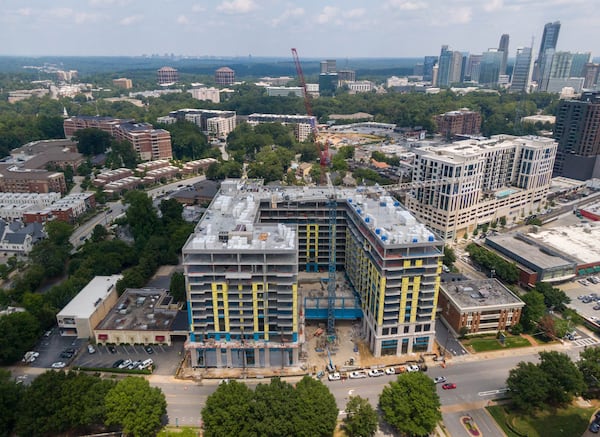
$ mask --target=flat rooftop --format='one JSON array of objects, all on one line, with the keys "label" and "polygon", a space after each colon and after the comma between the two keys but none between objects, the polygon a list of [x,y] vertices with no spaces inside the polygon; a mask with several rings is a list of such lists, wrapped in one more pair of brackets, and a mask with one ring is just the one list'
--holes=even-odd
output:
[{"label": "flat rooftop", "polygon": [[[317,201],[322,202],[324,209],[332,191],[326,187],[268,187],[263,185],[262,180],[229,179],[223,182],[220,190],[196,227],[195,231],[186,244],[187,249],[245,249],[296,250],[296,225],[272,224],[258,224],[260,203],[265,200],[282,209],[292,202]],[[335,187],[334,192],[340,210],[340,203],[344,204],[347,211],[357,219],[361,220],[366,228],[370,229],[383,245],[412,244],[438,241],[434,235],[382,187],[367,187],[347,188]],[[229,235],[226,242],[224,235]]]},{"label": "flat rooftop", "polygon": [[549,269],[558,268],[573,264],[573,261],[568,259],[566,256],[561,256],[561,253],[549,249],[543,241],[532,239],[527,235],[513,234],[501,234],[488,237],[485,239],[505,249],[505,250],[526,260],[530,263],[544,270]]},{"label": "flat rooftop", "polygon": [[71,316],[79,318],[89,318],[95,310],[98,303],[104,299],[112,290],[115,286],[117,281],[122,278],[122,275],[114,275],[110,276],[96,276],[57,314],[57,317],[64,316]]},{"label": "flat rooftop", "polygon": [[115,306],[98,325],[95,329],[104,330],[133,330],[166,331],[170,330],[176,318],[178,310],[169,308],[172,302],[172,298],[165,289],[151,288],[144,288],[142,289],[127,289],[119,299]]},{"label": "flat rooftop", "polygon": [[592,222],[584,224],[558,227],[546,230],[540,230],[536,233],[528,233],[527,236],[537,240],[570,256],[580,264],[597,263],[600,259],[600,246],[598,243],[600,240],[600,222]]},{"label": "flat rooftop", "polygon": [[457,282],[443,283],[441,285],[442,292],[446,295],[463,311],[470,308],[490,306],[524,304],[517,296],[495,279],[484,279],[482,280],[469,280]]}]

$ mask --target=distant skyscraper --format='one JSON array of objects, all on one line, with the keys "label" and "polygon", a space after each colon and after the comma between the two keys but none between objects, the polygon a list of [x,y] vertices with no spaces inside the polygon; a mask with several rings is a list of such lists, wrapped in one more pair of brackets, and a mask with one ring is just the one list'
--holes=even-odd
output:
[{"label": "distant skyscraper", "polygon": [[582,52],[572,53],[572,59],[570,72],[569,77],[584,77],[584,68],[586,64],[590,62],[591,56],[591,52],[587,52],[581,53]]},{"label": "distant skyscraper", "polygon": [[497,86],[504,52],[494,49],[490,49],[483,53],[481,60],[479,78],[478,82],[481,84],[492,87]]},{"label": "distant skyscraper", "polygon": [[462,52],[454,51],[453,50],[452,55],[449,76],[449,85],[462,82],[463,58]]},{"label": "distant skyscraper", "polygon": [[438,57],[436,56],[426,56],[424,57],[423,68],[423,80],[426,81],[432,81],[433,79],[433,69],[434,65],[436,65],[438,61]]},{"label": "distant skyscraper", "polygon": [[465,80],[469,80],[475,82],[479,82],[480,67],[482,55],[477,55],[471,54],[466,65],[464,77],[465,77]]},{"label": "distant skyscraper", "polygon": [[498,50],[499,51],[503,53],[501,66],[500,67],[500,75],[505,75],[506,73],[507,61],[509,49],[509,35],[507,34],[503,34],[500,39]]},{"label": "distant skyscraper", "polygon": [[552,23],[548,23],[544,26],[544,30],[537,59],[534,66],[534,74],[533,81],[539,81],[543,73],[542,70],[544,62],[543,58],[546,56],[546,50],[555,50],[559,35],[561,25],[559,21]]},{"label": "distant skyscraper", "polygon": [[215,71],[215,82],[217,85],[226,86],[233,84],[235,81],[235,71],[228,67],[221,67]]},{"label": "distant skyscraper", "polygon": [[517,48],[515,64],[513,70],[510,92],[528,92],[531,75],[532,59],[532,48],[529,47]]},{"label": "distant skyscraper", "polygon": [[160,68],[157,72],[157,80],[158,84],[163,85],[175,83],[178,81],[178,74],[177,70],[168,66]]},{"label": "distant skyscraper", "polygon": [[573,56],[571,52],[556,52],[552,49],[548,49],[544,58],[543,57],[544,63],[541,70],[541,79],[539,83],[539,91],[548,91],[549,87],[549,83],[555,79],[566,79],[570,77],[571,68]]},{"label": "distant skyscraper", "polygon": [[438,67],[439,65],[437,80],[437,85],[440,87],[444,87],[449,86],[450,82],[450,73],[452,58],[452,51],[449,50],[448,45],[442,45],[440,53]]},{"label": "distant skyscraper", "polygon": [[594,63],[587,63],[584,67],[584,88],[589,89],[593,88],[597,83],[598,76],[600,69],[600,64]]}]

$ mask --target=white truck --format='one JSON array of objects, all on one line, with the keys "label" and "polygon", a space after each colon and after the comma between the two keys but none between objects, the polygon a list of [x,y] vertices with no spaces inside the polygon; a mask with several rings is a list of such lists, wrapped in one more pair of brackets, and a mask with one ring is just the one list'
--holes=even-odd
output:
[{"label": "white truck", "polygon": [[36,358],[39,357],[39,352],[31,351],[27,351],[29,352],[26,352],[22,360],[24,363],[29,364],[35,361]]}]

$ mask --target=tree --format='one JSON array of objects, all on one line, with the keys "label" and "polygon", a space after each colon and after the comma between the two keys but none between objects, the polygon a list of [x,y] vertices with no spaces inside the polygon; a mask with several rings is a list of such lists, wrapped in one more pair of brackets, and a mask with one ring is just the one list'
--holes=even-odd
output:
[{"label": "tree", "polygon": [[351,396],[346,406],[346,417],[344,420],[344,428],[349,437],[369,437],[374,435],[378,426],[378,420],[377,413],[367,400],[358,396]]},{"label": "tree", "polygon": [[445,244],[444,249],[443,264],[450,268],[452,267],[457,258],[453,248]]},{"label": "tree", "polygon": [[549,382],[549,386],[547,402],[554,405],[561,405],[570,402],[573,396],[582,393],[585,389],[585,384],[583,375],[567,354],[551,351],[549,352],[540,352],[540,362],[539,367],[545,374]]},{"label": "tree", "polygon": [[535,287],[535,290],[543,294],[544,298],[544,302],[547,308],[552,308],[561,311],[565,308],[566,304],[570,303],[571,299],[560,289],[552,286],[551,284],[542,282],[538,282]]},{"label": "tree", "polygon": [[544,315],[546,308],[544,302],[544,296],[540,293],[534,290],[532,290],[519,297],[525,302],[525,306],[523,310],[523,315],[521,321],[524,329],[529,332],[536,328],[538,323]]},{"label": "tree", "polygon": [[337,419],[339,412],[335,398],[328,388],[323,383],[306,375],[301,381],[296,384],[297,407],[294,415],[295,427],[295,431],[294,435],[300,437],[315,437],[320,436],[324,437],[333,435],[337,423]]},{"label": "tree", "polygon": [[0,437],[8,437],[13,435],[13,431],[18,415],[18,411],[16,407],[19,403],[23,391],[21,386],[11,377],[11,372],[0,368],[0,410],[2,413],[0,416]]},{"label": "tree", "polygon": [[291,420],[290,413],[297,411],[298,402],[296,393],[292,385],[277,378],[273,378],[270,384],[260,384],[256,387],[254,401],[252,404],[251,413],[254,423],[254,428],[257,435],[268,437],[290,436],[295,434],[297,427],[294,420]]},{"label": "tree", "polygon": [[577,363],[578,368],[582,373],[589,390],[597,391],[600,387],[600,347],[587,347],[580,354],[580,359]]},{"label": "tree", "polygon": [[78,130],[74,133],[73,137],[78,143],[78,151],[84,155],[91,156],[104,153],[110,146],[111,138],[110,134],[97,128],[87,128]]},{"label": "tree", "polygon": [[245,384],[234,381],[230,381],[219,385],[218,389],[207,398],[206,403],[201,413],[204,426],[204,435],[207,437],[218,437],[252,435],[253,431],[254,421],[251,415],[251,405],[253,401],[254,394]]},{"label": "tree", "polygon": [[537,364],[529,362],[519,362],[516,368],[511,369],[507,381],[507,386],[510,390],[513,404],[519,409],[526,412],[532,411],[536,406],[540,406],[546,401],[550,389],[548,379],[544,373]]},{"label": "tree", "polygon": [[11,364],[21,359],[25,352],[31,349],[36,343],[41,332],[39,322],[34,316],[27,312],[17,312],[0,317],[0,363],[5,364]]},{"label": "tree", "polygon": [[379,406],[383,414],[384,420],[401,432],[410,435],[424,435],[430,433],[441,419],[440,404],[439,397],[436,392],[436,386],[432,379],[420,372],[412,372],[399,375],[397,379],[384,388],[379,398]]},{"label": "tree", "polygon": [[175,302],[185,302],[186,297],[185,282],[185,278],[182,272],[174,272],[171,277],[169,290],[171,295],[172,295]]},{"label": "tree", "polygon": [[144,437],[156,434],[160,428],[162,418],[166,413],[166,398],[160,389],[149,385],[147,380],[137,377],[128,377],[116,383],[118,384],[108,392],[105,399],[106,411],[106,418],[105,423],[109,426],[116,425],[120,426],[126,435],[136,437]]}]

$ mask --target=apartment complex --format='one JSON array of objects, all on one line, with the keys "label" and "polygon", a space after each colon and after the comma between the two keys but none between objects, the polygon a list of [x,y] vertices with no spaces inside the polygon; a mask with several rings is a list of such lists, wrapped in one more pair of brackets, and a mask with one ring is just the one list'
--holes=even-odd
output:
[{"label": "apartment complex", "polygon": [[464,108],[457,111],[451,111],[435,116],[435,120],[439,133],[448,138],[458,135],[480,135],[482,118],[480,113]]},{"label": "apartment complex", "polygon": [[193,88],[188,91],[192,96],[194,98],[198,100],[206,100],[210,101],[214,103],[220,103],[220,92],[217,88],[211,87],[210,88],[206,87],[200,87],[198,88]]},{"label": "apartment complex", "polygon": [[286,125],[293,125],[295,136],[298,141],[306,141],[315,128],[317,123],[316,117],[305,115],[290,115],[268,114],[260,114],[256,113],[248,116],[248,124],[255,125],[262,123],[280,123]]},{"label": "apartment complex", "polygon": [[156,121],[160,123],[169,124],[184,120],[195,124],[207,135],[219,138],[226,138],[228,134],[234,130],[236,126],[236,111],[230,111],[203,109],[179,109],[181,110],[171,111],[168,116],[160,117]]},{"label": "apartment complex", "polygon": [[[374,355],[399,355],[431,351],[434,340],[435,319],[443,243],[384,191],[370,192],[359,189],[342,189],[333,194],[323,187],[307,187],[271,188],[263,186],[262,180],[226,180],[183,249],[190,327],[189,339],[185,347],[191,351],[192,367],[247,367],[296,366],[304,346],[305,321],[313,317],[323,319],[323,314],[311,315],[298,287],[298,270],[327,271],[330,260],[330,247],[335,251],[336,269],[345,271],[351,286],[350,293],[356,301],[356,308],[346,315],[342,298],[335,298],[335,315],[340,318],[361,318],[362,333]],[[330,227],[333,212],[335,226]]]},{"label": "apartment complex", "polygon": [[235,71],[228,67],[221,67],[215,71],[215,82],[217,85],[226,86],[233,84],[235,81]]},{"label": "apartment complex", "polygon": [[156,129],[151,125],[147,123],[139,123],[132,120],[117,119],[110,117],[88,116],[69,117],[63,121],[63,126],[66,138],[71,138],[77,130],[88,128],[95,128],[100,129],[108,133],[117,140],[130,142],[141,160],[145,161],[172,158],[171,137],[168,131],[161,129]]},{"label": "apartment complex", "polygon": [[519,137],[498,135],[487,139],[473,139],[455,142],[447,146],[416,149],[413,173],[413,182],[440,181],[438,185],[428,185],[414,188],[407,197],[406,204],[416,217],[424,222],[444,240],[452,240],[472,231],[479,225],[496,221],[502,217],[510,223],[543,207],[550,185],[557,144],[552,139],[540,137]]}]

